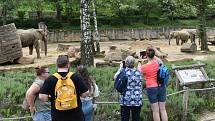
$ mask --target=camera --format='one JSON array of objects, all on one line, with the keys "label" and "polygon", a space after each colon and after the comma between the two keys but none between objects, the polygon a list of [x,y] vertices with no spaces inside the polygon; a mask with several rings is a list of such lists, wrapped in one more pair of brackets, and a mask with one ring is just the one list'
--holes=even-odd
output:
[{"label": "camera", "polygon": [[142,51],[140,51],[140,57],[143,59],[147,58],[146,57],[146,50]]},{"label": "camera", "polygon": [[122,61],[123,65],[123,68],[126,68],[125,61]]}]

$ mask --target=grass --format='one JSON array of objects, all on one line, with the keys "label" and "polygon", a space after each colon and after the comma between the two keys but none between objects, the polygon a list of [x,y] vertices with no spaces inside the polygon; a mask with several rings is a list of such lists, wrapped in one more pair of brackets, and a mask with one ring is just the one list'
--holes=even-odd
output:
[{"label": "grass", "polygon": [[[20,106],[24,97],[25,92],[35,77],[34,74],[34,69],[29,71],[12,71],[1,73],[0,74],[0,113],[5,117],[15,117],[20,116],[24,114]],[[114,101],[118,101],[118,93],[114,90],[113,85],[114,84],[113,77],[114,73],[118,70],[114,67],[102,67],[96,68],[90,66],[89,71],[91,75],[99,86],[101,93],[98,101],[110,102]],[[215,108],[215,99],[214,95],[215,91],[202,91],[204,92],[193,93],[195,92],[190,93],[188,111],[188,120],[193,121],[197,120],[197,115],[203,111],[201,110],[208,109],[210,110]],[[182,110],[182,101],[183,95],[179,93],[178,95],[172,96],[167,99],[167,110],[169,117],[169,121],[180,121],[183,113]],[[112,121],[119,120],[119,111],[120,109],[118,104],[109,105],[105,104],[100,104],[102,105],[98,105],[97,111],[95,112],[95,116],[97,120]],[[152,120],[152,116],[149,103],[148,101],[145,101],[141,111],[141,118],[145,121]],[[205,64],[206,64],[205,69],[209,77],[215,77],[215,63],[212,61],[206,61]],[[180,61],[182,62],[166,63],[171,72],[172,71],[171,66],[172,64],[179,65],[185,65],[197,63],[194,61]],[[169,85],[168,89],[168,93],[172,93],[176,91],[174,89],[175,77],[172,75]],[[50,72],[53,73],[57,70],[54,66],[50,66]],[[70,69],[73,71],[76,69],[72,68]],[[144,95],[144,98],[147,99],[146,95]],[[194,85],[197,86],[199,85]]]}]

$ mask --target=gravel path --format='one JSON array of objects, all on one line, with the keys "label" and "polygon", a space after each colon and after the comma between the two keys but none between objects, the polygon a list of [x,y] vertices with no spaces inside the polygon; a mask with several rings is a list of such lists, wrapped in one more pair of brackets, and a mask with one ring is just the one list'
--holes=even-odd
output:
[{"label": "gravel path", "polygon": [[205,111],[200,118],[199,121],[215,121],[215,111],[211,112],[209,111]]}]

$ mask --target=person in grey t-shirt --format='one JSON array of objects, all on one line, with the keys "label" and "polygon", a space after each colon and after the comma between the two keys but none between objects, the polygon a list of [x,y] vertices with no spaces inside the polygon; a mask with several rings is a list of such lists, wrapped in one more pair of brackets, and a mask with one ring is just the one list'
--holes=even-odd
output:
[{"label": "person in grey t-shirt", "polygon": [[51,103],[49,102],[44,102],[40,100],[39,99],[38,94],[39,96],[40,89],[41,89],[43,85],[45,80],[47,79],[49,75],[49,71],[48,67],[43,66],[41,67],[37,67],[36,70],[36,76],[37,76],[33,83],[27,91],[26,94],[27,101],[30,107],[29,108],[32,115],[33,120],[36,121],[51,121]]}]

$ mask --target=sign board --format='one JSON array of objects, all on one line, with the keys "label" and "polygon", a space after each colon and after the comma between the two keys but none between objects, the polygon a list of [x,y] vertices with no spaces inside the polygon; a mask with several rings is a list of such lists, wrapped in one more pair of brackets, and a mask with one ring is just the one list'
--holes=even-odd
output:
[{"label": "sign board", "polygon": [[177,78],[176,83],[177,86],[179,82],[181,86],[185,85],[189,85],[191,84],[205,82],[209,81],[209,79],[203,67],[204,66],[206,65],[202,64],[194,64],[194,65],[178,66],[174,66],[173,64],[173,70],[175,71]]},{"label": "sign board", "polygon": [[187,83],[198,82],[207,81],[207,80],[204,75],[200,69],[187,69],[185,70],[178,70],[178,73],[182,80],[180,80],[184,82],[182,83]]}]

